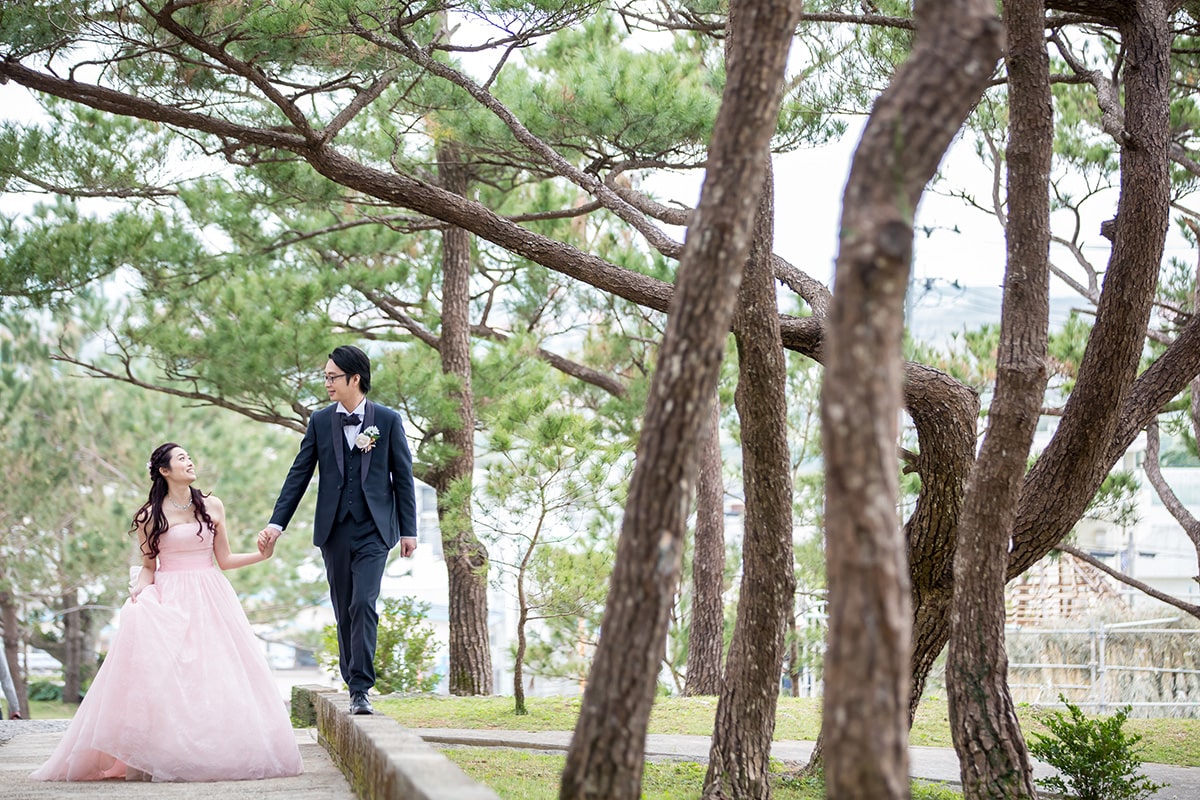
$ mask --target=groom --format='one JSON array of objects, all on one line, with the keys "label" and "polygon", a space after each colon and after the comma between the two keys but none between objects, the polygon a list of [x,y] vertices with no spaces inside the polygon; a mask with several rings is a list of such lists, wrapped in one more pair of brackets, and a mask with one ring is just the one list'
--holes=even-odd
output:
[{"label": "groom", "polygon": [[412,460],[400,417],[395,411],[365,399],[370,387],[370,361],[364,352],[355,346],[339,346],[330,354],[324,370],[324,385],[333,404],[312,414],[298,453],[282,487],[268,526],[259,533],[260,550],[278,538],[291,520],[309,484],[315,468],[320,468],[313,541],[323,555],[336,622],[340,671],[351,695],[350,714],[373,714],[367,692],[375,683],[374,661],[378,618],[376,604],[389,551],[399,542],[402,557],[410,557],[416,549],[417,537]]}]

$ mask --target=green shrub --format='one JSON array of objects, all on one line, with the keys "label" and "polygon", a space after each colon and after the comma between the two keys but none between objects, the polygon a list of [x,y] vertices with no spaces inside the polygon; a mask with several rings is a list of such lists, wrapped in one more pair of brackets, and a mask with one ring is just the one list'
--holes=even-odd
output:
[{"label": "green shrub", "polygon": [[[375,661],[376,675],[376,689],[382,694],[432,691],[440,680],[440,675],[433,670],[437,645],[432,628],[424,624],[429,607],[429,603],[420,603],[408,597],[383,599],[380,611]],[[326,626],[322,638],[322,648],[317,657],[318,663],[335,674],[340,674],[338,667],[339,651],[335,626]]]},{"label": "green shrub", "polygon": [[1030,754],[1057,769],[1061,775],[1037,780],[1041,788],[1078,800],[1143,800],[1164,787],[1137,773],[1142,763],[1139,744],[1142,735],[1126,733],[1123,728],[1131,706],[1120,708],[1113,716],[1096,719],[1087,718],[1079,708],[1060,695],[1060,701],[1066,705],[1067,713],[1055,711],[1039,714],[1038,719],[1050,730],[1050,736],[1031,732]]},{"label": "green shrub", "polygon": [[63,692],[63,686],[48,680],[38,680],[30,683],[28,687],[28,698],[31,701],[48,702],[62,702]]}]

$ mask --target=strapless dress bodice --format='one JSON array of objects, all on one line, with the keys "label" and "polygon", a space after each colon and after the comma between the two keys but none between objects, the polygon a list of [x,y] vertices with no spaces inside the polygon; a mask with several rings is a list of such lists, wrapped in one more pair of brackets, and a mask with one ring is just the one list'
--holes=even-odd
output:
[{"label": "strapless dress bodice", "polygon": [[198,522],[171,525],[159,540],[158,569],[170,571],[205,569],[213,567],[213,534],[207,527]]}]

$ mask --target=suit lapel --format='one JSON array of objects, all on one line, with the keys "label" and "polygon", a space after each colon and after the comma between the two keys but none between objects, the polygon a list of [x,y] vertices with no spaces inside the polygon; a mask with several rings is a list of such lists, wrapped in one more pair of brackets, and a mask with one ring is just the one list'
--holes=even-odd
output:
[{"label": "suit lapel", "polygon": [[340,474],[344,476],[345,472],[344,457],[344,434],[340,423],[340,419],[336,410],[336,404],[331,407],[330,415],[332,436],[333,444],[337,466]]},{"label": "suit lapel", "polygon": [[[367,399],[363,417],[362,430],[365,431],[374,424],[375,410],[375,404]],[[365,488],[372,453],[374,449],[368,449],[362,453],[361,476],[361,482]]]}]

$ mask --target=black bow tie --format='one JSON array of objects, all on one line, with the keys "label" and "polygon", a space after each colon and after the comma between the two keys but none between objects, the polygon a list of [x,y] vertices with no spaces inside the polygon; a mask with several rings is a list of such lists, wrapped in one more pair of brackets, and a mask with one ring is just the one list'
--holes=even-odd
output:
[{"label": "black bow tie", "polygon": [[357,426],[361,424],[361,418],[356,414],[349,414],[338,412],[338,414],[341,419],[342,426]]}]

